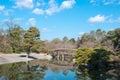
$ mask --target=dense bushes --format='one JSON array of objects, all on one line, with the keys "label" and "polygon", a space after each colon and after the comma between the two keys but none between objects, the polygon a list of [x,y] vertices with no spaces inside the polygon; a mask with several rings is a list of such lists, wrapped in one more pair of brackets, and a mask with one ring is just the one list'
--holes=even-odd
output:
[{"label": "dense bushes", "polygon": [[85,48],[80,48],[75,52],[78,54],[75,55],[76,63],[79,64],[83,65],[87,64],[90,59],[91,59],[91,55],[95,52],[93,49]]},{"label": "dense bushes", "polygon": [[90,60],[88,61],[88,65],[91,67],[97,68],[106,67],[108,65],[105,63],[108,63],[106,62],[110,60],[110,57],[112,53],[111,52],[104,49],[95,49],[94,51],[96,52],[92,54]]},{"label": "dense bushes", "polygon": [[76,62],[78,65],[88,65],[88,67],[95,67],[93,68],[101,67],[105,67],[106,65],[106,63],[109,59],[110,61],[110,57],[112,53],[111,52],[104,49],[95,49],[94,50],[92,49],[87,48],[89,49],[86,48],[79,48],[77,51],[75,56]]}]

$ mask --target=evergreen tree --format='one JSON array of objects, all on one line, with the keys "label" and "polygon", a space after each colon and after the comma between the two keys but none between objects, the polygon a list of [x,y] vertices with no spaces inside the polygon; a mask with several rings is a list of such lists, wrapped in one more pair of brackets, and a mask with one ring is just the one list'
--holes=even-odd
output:
[{"label": "evergreen tree", "polygon": [[24,37],[24,45],[26,49],[28,58],[29,56],[29,55],[33,46],[35,46],[37,42],[38,42],[40,38],[40,34],[39,30],[35,27],[31,27],[25,32]]}]

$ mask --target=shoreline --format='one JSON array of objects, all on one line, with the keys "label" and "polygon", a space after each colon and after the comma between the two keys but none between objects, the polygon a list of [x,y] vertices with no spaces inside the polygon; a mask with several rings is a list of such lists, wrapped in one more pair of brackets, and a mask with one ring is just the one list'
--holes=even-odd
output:
[{"label": "shoreline", "polygon": [[38,59],[45,59],[50,60],[52,57],[53,56],[42,53],[38,54],[34,53],[31,53],[29,58],[27,58],[25,53],[20,53],[22,54],[0,54],[0,65],[5,64],[13,63],[18,62],[24,62],[33,60]]}]

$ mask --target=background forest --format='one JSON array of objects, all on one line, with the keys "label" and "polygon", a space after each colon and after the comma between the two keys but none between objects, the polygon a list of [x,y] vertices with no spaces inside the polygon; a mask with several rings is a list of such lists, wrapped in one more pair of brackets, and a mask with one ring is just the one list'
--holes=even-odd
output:
[{"label": "background forest", "polygon": [[71,49],[86,48],[91,48],[96,49],[101,48],[108,49],[106,50],[113,52],[116,56],[116,54],[120,53],[120,28],[114,29],[116,30],[111,30],[107,32],[104,31],[100,29],[98,29],[95,31],[91,31],[88,33],[84,33],[80,38],[79,35],[77,40],[75,40],[75,38],[68,39],[67,35],[66,37],[65,35],[62,40],[58,38],[56,38],[51,41],[46,40],[42,41],[40,38],[40,32],[36,27],[32,27],[32,26],[27,30],[22,29],[22,27],[17,24],[13,24],[13,22],[11,21],[7,22],[4,24],[8,26],[7,27],[6,29],[0,29],[0,52],[5,53],[16,53],[25,52],[26,50],[39,53],[42,52],[49,53],[52,49],[63,48]]}]

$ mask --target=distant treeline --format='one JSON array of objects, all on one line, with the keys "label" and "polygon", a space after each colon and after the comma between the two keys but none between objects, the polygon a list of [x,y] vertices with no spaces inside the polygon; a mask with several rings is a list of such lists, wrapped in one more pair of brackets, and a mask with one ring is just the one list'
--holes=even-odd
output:
[{"label": "distant treeline", "polygon": [[[49,53],[50,50],[58,48],[66,48],[70,49],[85,48],[95,48],[93,49],[103,48],[107,49],[109,51],[113,52],[115,54],[120,53],[120,28],[114,29],[116,30],[111,30],[107,32],[104,31],[100,29],[98,29],[95,31],[90,31],[90,33],[84,33],[80,38],[79,35],[77,40],[75,40],[75,38],[68,39],[67,35],[66,37],[65,35],[64,38],[62,40],[58,38],[56,38],[51,41],[46,40],[44,41],[40,40],[40,32],[37,28],[32,26],[27,30],[22,29],[22,27],[18,25],[11,23],[13,22],[8,22],[6,23],[7,27],[6,29],[0,29],[0,52],[7,53],[16,53],[25,52],[27,51],[28,53],[32,51],[32,52],[36,52],[38,53],[42,52]],[[2,27],[4,27],[3,25]]]}]

